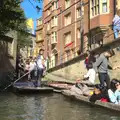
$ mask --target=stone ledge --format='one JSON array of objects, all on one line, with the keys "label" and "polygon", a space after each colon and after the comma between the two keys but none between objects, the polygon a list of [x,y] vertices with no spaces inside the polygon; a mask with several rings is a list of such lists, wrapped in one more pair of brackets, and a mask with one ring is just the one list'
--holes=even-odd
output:
[{"label": "stone ledge", "polygon": [[52,73],[48,74],[45,76],[45,79],[47,79],[51,81],[60,82],[68,83],[73,84],[75,84],[75,81],[69,80],[62,77],[60,77],[56,75],[57,76],[50,74]]}]

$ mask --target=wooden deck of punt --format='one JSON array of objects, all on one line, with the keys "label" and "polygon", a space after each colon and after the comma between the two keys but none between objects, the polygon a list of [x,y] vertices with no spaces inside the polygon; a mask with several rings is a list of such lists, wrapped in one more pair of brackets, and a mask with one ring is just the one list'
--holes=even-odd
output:
[{"label": "wooden deck of punt", "polygon": [[114,103],[106,102],[96,101],[95,103],[91,103],[89,100],[89,98],[85,96],[79,95],[76,94],[76,95],[71,94],[71,91],[69,90],[63,90],[62,93],[63,95],[73,98],[82,102],[85,102],[92,105],[101,107],[106,108],[113,111],[119,111],[120,113],[120,105],[112,104]]}]

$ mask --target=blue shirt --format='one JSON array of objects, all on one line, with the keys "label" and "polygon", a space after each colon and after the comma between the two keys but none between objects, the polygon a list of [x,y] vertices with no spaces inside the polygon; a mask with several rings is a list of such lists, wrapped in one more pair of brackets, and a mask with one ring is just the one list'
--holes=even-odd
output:
[{"label": "blue shirt", "polygon": [[113,20],[113,25],[119,27],[120,27],[120,16],[116,15],[115,16]]},{"label": "blue shirt", "polygon": [[108,91],[109,98],[112,103],[119,104],[120,102],[120,91],[118,90],[117,89],[114,93],[110,88]]}]

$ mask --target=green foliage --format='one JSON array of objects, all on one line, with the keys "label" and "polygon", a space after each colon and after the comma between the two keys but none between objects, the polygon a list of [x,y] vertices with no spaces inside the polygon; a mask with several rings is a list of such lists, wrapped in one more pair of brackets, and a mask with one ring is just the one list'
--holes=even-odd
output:
[{"label": "green foliage", "polygon": [[20,6],[20,4],[21,0],[0,0],[0,35],[5,35],[6,33],[7,32],[11,30],[11,29],[14,30],[25,31],[27,30],[24,24],[24,28],[23,25],[21,25],[21,23],[25,23],[26,19],[25,20],[24,12]]},{"label": "green foliage", "polygon": [[32,41],[28,36],[27,32],[28,32],[26,25],[26,20],[23,9],[20,6],[20,2],[21,4],[22,0],[0,0],[0,36],[3,35],[4,35],[11,30],[15,30],[18,31],[18,45],[20,48],[26,46],[30,46]]}]

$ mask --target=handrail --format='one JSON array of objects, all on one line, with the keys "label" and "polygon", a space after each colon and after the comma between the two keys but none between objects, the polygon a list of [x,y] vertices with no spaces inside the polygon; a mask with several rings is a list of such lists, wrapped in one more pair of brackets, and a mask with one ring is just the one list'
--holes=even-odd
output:
[{"label": "handrail", "polygon": [[1,91],[4,91],[15,83],[20,80],[31,72],[32,71],[25,73],[25,74],[16,80],[14,82],[10,84]]}]

